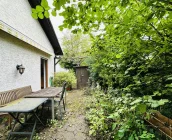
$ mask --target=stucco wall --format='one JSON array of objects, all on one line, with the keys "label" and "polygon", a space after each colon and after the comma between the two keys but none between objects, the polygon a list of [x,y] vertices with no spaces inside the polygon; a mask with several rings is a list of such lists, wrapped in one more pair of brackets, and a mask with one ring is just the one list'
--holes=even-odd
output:
[{"label": "stucco wall", "polygon": [[41,45],[49,50],[51,51],[49,52],[54,52],[52,47],[45,34],[38,21],[32,18],[31,15],[31,7],[28,1],[29,0],[0,0],[0,20],[1,20],[7,24],[8,24],[25,35],[39,43]]},{"label": "stucco wall", "polygon": [[[1,30],[0,31],[0,91],[3,91],[17,88],[30,85],[32,86],[33,91],[39,90],[41,81],[40,80],[40,63],[41,57],[47,58],[48,60],[48,73],[49,77],[54,75],[53,74],[54,68],[53,66],[54,56],[49,56],[42,52],[36,49],[24,42],[20,40]],[[19,73],[16,68],[16,64],[21,64],[25,67],[25,71],[23,75],[19,74]]]}]

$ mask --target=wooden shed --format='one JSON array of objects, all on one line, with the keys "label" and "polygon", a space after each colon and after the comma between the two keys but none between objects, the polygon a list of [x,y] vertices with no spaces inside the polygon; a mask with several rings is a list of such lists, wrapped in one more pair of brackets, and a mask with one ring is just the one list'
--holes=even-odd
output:
[{"label": "wooden shed", "polygon": [[76,70],[77,84],[77,89],[81,89],[87,86],[88,86],[88,81],[89,75],[88,66],[76,66],[76,68],[75,66]]}]

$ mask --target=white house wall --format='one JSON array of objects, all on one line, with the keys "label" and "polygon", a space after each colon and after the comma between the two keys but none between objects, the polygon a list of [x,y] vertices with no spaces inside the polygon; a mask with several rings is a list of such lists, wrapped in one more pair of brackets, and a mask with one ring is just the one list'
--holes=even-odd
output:
[{"label": "white house wall", "polygon": [[54,53],[53,49],[43,30],[38,21],[38,20],[33,19],[31,16],[31,7],[28,1],[29,0],[0,0],[0,20],[7,24],[11,26],[16,30],[22,33],[38,43],[47,49],[51,52]]},{"label": "white house wall", "polygon": [[[54,61],[54,56],[50,56],[24,42],[5,32],[1,30],[0,31],[0,91],[3,91],[17,88],[30,85],[32,86],[33,91],[39,90],[41,87],[40,67],[41,57],[47,58],[48,60],[48,73],[49,77],[48,78],[53,75],[54,69],[53,65]],[[25,67],[25,71],[22,75],[17,71],[16,66],[17,64],[21,64]]]}]

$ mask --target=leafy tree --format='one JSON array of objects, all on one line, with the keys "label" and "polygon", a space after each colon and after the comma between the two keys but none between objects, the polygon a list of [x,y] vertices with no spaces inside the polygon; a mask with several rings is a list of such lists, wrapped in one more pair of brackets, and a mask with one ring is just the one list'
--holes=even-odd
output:
[{"label": "leafy tree", "polygon": [[[118,85],[125,88],[130,85],[130,81],[137,81],[137,83],[145,83],[142,85],[147,85],[145,81],[149,81],[149,83],[155,83],[155,87],[160,84],[157,83],[157,79],[164,79],[160,82],[162,87],[167,86],[162,84],[167,79],[163,76],[171,75],[170,71],[171,65],[171,31],[172,5],[170,0],[160,1],[162,0],[142,0],[144,1],[136,0],[107,0],[109,1],[101,0],[92,0],[86,1],[84,0],[75,2],[68,4],[71,1],[67,0],[55,0],[53,3],[53,11],[59,10],[62,6],[64,10],[60,15],[64,17],[65,19],[63,23],[64,24],[59,27],[62,31],[63,28],[67,28],[71,29],[73,27],[73,33],[84,31],[82,32],[92,33],[92,35],[95,31],[98,35],[94,39],[94,47],[92,50],[92,55],[95,59],[95,63],[91,67],[92,71],[99,74],[95,74],[101,79],[103,78],[105,82],[111,85]],[[45,12],[48,7],[45,0],[43,0],[41,4],[43,11],[36,7],[36,9],[38,16],[41,12]],[[127,74],[127,68],[131,73],[131,70],[133,74],[122,77],[123,80],[121,80],[121,75]],[[140,79],[141,76],[146,80],[134,80],[129,76],[137,76],[136,79]],[[146,77],[146,73],[151,71],[154,73]],[[154,75],[156,78],[149,78]],[[113,71],[118,72],[116,75]],[[156,71],[159,71],[158,75]],[[151,95],[154,92],[150,92]],[[142,75],[137,75],[140,73]]]},{"label": "leafy tree", "polygon": [[[154,108],[161,104],[162,99],[167,98],[172,101],[172,95],[171,97],[172,89],[172,43],[171,38],[172,30],[171,26],[172,20],[172,4],[171,0],[84,0],[75,2],[70,4],[65,4],[70,1],[66,0],[60,5],[61,0],[57,0],[53,2],[58,4],[65,9],[60,15],[64,17],[64,23],[59,27],[62,31],[65,27],[71,29],[73,33],[83,32],[91,35],[93,39],[93,44],[91,50],[91,59],[88,61],[92,78],[94,80],[100,84],[103,88],[112,87],[116,92],[113,92],[114,96],[117,91],[118,95],[125,95],[130,94],[135,100],[139,100],[140,98],[145,97],[149,100],[150,98],[154,100]],[[112,105],[108,105],[109,101],[105,105],[104,101],[101,106],[105,107],[105,111],[101,110],[102,112],[96,112],[101,114],[105,112],[111,111],[113,112],[117,107],[112,109]],[[104,124],[105,128],[100,127],[107,133],[107,130],[106,117],[103,116],[103,124],[101,121],[100,125]],[[134,116],[130,114],[131,118],[124,117],[120,121],[122,125],[125,120],[132,120]],[[141,110],[143,111],[147,104],[141,101],[139,102],[142,103]],[[120,126],[127,127],[131,127],[132,123],[127,123]],[[123,138],[124,134],[122,131],[118,131],[119,133],[118,137]],[[127,136],[134,140],[135,139],[134,134],[127,134]],[[101,96],[100,99],[104,100],[105,96]],[[122,102],[125,107],[128,103]],[[143,139],[145,134],[139,137]],[[55,10],[60,8],[55,6]],[[108,135],[112,132],[108,130]],[[136,118],[140,116],[135,114]],[[169,112],[172,112],[169,107]],[[95,128],[99,132],[99,126],[98,129]],[[105,133],[99,133],[103,135]]]},{"label": "leafy tree", "polygon": [[90,54],[89,52],[91,47],[90,39],[88,35],[84,35],[80,33],[76,34],[72,34],[68,32],[69,33],[66,33],[62,40],[62,44],[64,48],[63,51],[64,51],[64,55],[61,60],[60,63],[62,67],[69,69],[73,69],[73,66],[76,66],[85,65],[85,62],[84,62]]},{"label": "leafy tree", "polygon": [[[169,0],[162,1],[162,0],[110,0],[107,1],[103,0],[93,0],[85,1],[87,0],[69,2],[69,0],[55,0],[53,3],[54,6],[53,11],[59,10],[62,6],[64,10],[60,15],[64,17],[63,25],[59,27],[60,29],[67,28],[72,29],[73,33],[82,32],[91,34],[94,42],[91,51],[91,58],[93,59],[90,63],[90,68],[91,74],[95,80],[105,87],[110,86],[121,89],[121,92],[130,93],[134,95],[141,96],[147,94],[151,95],[155,94],[157,99],[160,96],[171,98],[172,82],[172,74],[171,70],[172,66],[172,45],[171,36],[172,30],[171,26],[172,18],[172,2]],[[47,7],[46,0],[43,0],[41,4],[45,12]],[[36,7],[36,10],[39,16],[39,8]]]}]

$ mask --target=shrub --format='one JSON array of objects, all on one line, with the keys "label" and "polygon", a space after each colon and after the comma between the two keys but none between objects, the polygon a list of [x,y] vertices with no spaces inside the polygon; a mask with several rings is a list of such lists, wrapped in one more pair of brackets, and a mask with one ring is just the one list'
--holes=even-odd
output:
[{"label": "shrub", "polygon": [[86,114],[86,118],[88,121],[90,129],[89,134],[93,136],[97,139],[108,140],[157,140],[159,136],[155,135],[155,133],[153,130],[149,130],[147,126],[144,121],[144,120],[148,120],[150,118],[150,114],[154,112],[157,107],[163,105],[168,101],[166,100],[162,100],[158,101],[151,98],[153,97],[151,96],[146,95],[142,97],[133,97],[132,94],[120,94],[119,95],[118,90],[111,90],[113,89],[108,90],[106,95],[103,91],[102,91],[98,89],[91,92],[92,97],[90,102],[88,105],[88,109]]},{"label": "shrub", "polygon": [[70,71],[66,72],[59,72],[55,73],[54,80],[54,86],[57,87],[62,86],[65,81],[67,82],[68,87],[73,87],[76,83],[76,77],[73,71]]}]

